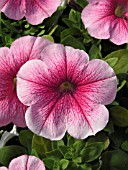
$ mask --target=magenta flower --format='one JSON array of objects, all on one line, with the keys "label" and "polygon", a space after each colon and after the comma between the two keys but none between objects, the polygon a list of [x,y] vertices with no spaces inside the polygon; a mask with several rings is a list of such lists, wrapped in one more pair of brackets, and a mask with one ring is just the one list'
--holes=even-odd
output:
[{"label": "magenta flower", "polygon": [[44,48],[41,56],[43,61],[39,60],[33,60],[29,61],[22,66],[17,75],[17,93],[19,98],[25,105],[30,106],[27,110],[25,115],[26,123],[29,129],[35,133],[41,136],[48,138],[52,140],[57,140],[61,139],[64,135],[66,131],[72,136],[76,138],[85,138],[90,135],[93,135],[104,128],[108,121],[108,111],[104,104],[110,104],[114,99],[116,95],[116,77],[112,68],[105,62],[97,59],[90,61],[88,55],[84,51],[71,48],[72,47],[65,47],[62,45],[52,44]]},{"label": "magenta flower", "polygon": [[9,168],[4,167],[0,167],[0,170],[45,170],[45,168],[44,164],[40,159],[35,157],[36,156],[21,155],[23,156],[20,156],[16,158],[15,158],[10,162],[9,167]]},{"label": "magenta flower", "polygon": [[88,0],[90,3],[83,9],[82,14],[82,18],[85,28],[87,28],[90,35],[96,38],[101,39],[109,39],[114,43],[118,45],[125,44],[123,43],[128,43],[128,1],[126,0]]},{"label": "magenta flower", "polygon": [[27,107],[22,104],[17,97],[16,86],[16,75],[21,66],[27,61],[31,59],[40,58],[40,55],[42,50],[46,45],[51,43],[51,42],[47,40],[42,38],[38,38],[30,36],[28,36],[20,38],[13,42],[10,48],[4,47],[0,48],[0,97],[0,127],[1,127],[8,124],[8,123],[12,122],[16,125],[21,127],[25,127],[26,126],[25,119],[24,115]]},{"label": "magenta flower", "polygon": [[57,7],[61,4],[61,0],[0,0],[0,11],[4,13],[8,17],[15,20],[19,20],[23,18],[25,16],[27,21],[32,24],[35,25],[40,24],[44,19],[49,17],[56,11]]}]

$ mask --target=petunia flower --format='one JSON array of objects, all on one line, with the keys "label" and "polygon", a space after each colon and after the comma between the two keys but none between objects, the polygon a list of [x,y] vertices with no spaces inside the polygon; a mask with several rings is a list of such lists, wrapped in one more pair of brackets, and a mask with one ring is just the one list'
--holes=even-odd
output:
[{"label": "petunia flower", "polygon": [[126,0],[88,0],[90,3],[83,9],[82,14],[82,20],[84,24],[85,28],[87,28],[90,35],[96,38],[101,39],[109,39],[115,44],[120,45],[126,43],[128,43],[128,1]]},{"label": "petunia flower", "polygon": [[33,156],[24,155],[20,156],[16,158],[15,158],[10,162],[9,167],[9,168],[4,167],[0,167],[0,170],[27,170],[25,169],[30,170],[45,170],[45,167],[43,161],[42,161],[38,158],[37,158],[34,156]]},{"label": "petunia flower", "polygon": [[52,140],[57,140],[61,139],[64,135],[66,131],[73,137],[82,139],[95,134],[106,126],[109,118],[109,114],[107,109],[104,105],[110,104],[114,99],[116,95],[116,77],[112,68],[105,62],[101,60],[97,59],[90,61],[89,60],[88,54],[81,50],[75,49],[71,47],[65,47],[62,45],[56,44],[52,44],[44,48],[41,56],[42,60],[32,60],[25,63],[20,69],[17,75],[17,93],[19,98],[25,105],[30,106],[27,110],[25,115],[26,123],[29,129],[38,135],[48,138]]},{"label": "petunia flower", "polygon": [[42,23],[42,21],[46,18],[50,17],[57,9],[57,7],[61,4],[61,0],[0,0],[0,12],[2,12],[8,17],[15,20],[19,20],[23,18],[25,16],[27,21],[32,24],[35,25]]},{"label": "petunia flower", "polygon": [[51,43],[51,42],[46,39],[29,36],[25,36],[14,41],[11,46],[10,49],[6,47],[4,47],[0,48],[0,127],[7,125],[7,124],[12,122],[16,125],[20,127],[24,127],[26,126],[25,119],[24,115],[27,107],[22,104],[19,100],[17,96],[16,87],[16,75],[21,66],[27,61],[32,59],[39,58],[42,50],[45,46]]}]

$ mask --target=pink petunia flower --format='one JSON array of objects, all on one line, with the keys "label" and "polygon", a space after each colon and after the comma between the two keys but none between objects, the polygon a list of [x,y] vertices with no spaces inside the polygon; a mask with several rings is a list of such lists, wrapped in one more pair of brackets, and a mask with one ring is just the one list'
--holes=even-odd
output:
[{"label": "pink petunia flower", "polygon": [[8,17],[15,20],[19,20],[23,18],[25,16],[27,21],[32,24],[35,25],[42,23],[42,21],[46,18],[50,17],[56,10],[59,5],[61,4],[61,0],[0,0],[0,11],[4,13]]},{"label": "pink petunia flower", "polygon": [[4,167],[0,167],[0,170],[45,170],[45,167],[43,161],[42,161],[38,158],[37,158],[34,156],[23,155],[21,156],[20,156],[16,158],[15,158],[10,162],[9,167],[9,168]]},{"label": "pink petunia flower", "polygon": [[88,0],[90,3],[83,9],[82,14],[82,20],[84,24],[85,28],[87,28],[90,35],[96,38],[101,39],[109,39],[114,43],[118,45],[125,44],[123,43],[128,43],[128,1],[126,0]]},{"label": "pink petunia flower", "polygon": [[27,107],[22,104],[19,100],[17,96],[16,87],[16,75],[21,66],[27,61],[32,59],[39,58],[42,50],[45,46],[51,43],[51,42],[46,39],[29,36],[25,36],[25,37],[20,38],[13,42],[10,48],[4,47],[0,48],[0,127],[1,127],[8,124],[8,123],[12,122],[16,125],[21,127],[25,127],[26,126],[25,119],[24,115]]},{"label": "pink petunia flower", "polygon": [[27,110],[25,115],[26,123],[29,129],[38,135],[48,138],[52,140],[57,140],[61,139],[64,135],[66,131],[75,138],[80,138],[82,139],[95,134],[106,126],[109,116],[107,108],[103,105],[109,104],[113,101],[116,95],[116,77],[112,68],[105,62],[101,60],[97,59],[90,61],[88,55],[83,50],[74,49],[71,47],[65,47],[62,45],[56,44],[52,44],[44,48],[41,56],[43,61],[39,60],[32,60],[27,62],[22,66],[17,75],[17,93],[19,98],[25,105],[30,106]]}]

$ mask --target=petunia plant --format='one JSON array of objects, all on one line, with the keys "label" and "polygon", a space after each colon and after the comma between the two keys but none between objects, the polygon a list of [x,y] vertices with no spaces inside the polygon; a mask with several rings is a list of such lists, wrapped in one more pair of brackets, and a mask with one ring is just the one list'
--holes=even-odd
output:
[{"label": "petunia plant", "polygon": [[0,167],[0,170],[27,170],[25,169],[30,170],[36,170],[34,169],[39,170],[45,170],[45,167],[43,163],[40,159],[33,156],[23,155],[21,156],[16,158],[11,161],[9,165],[9,168],[4,167]]},{"label": "petunia plant", "polygon": [[0,170],[22,170],[26,169],[35,170],[110,170],[128,170],[128,69],[128,37],[127,22],[128,4],[127,0],[1,0],[0,3]]},{"label": "petunia plant", "polygon": [[120,45],[128,42],[128,33],[127,29],[128,23],[128,1],[126,0],[88,0],[89,4],[83,9],[82,14],[82,20],[85,26],[85,28],[87,28],[90,35],[98,39],[109,39],[114,43],[118,45]]},{"label": "petunia plant", "polygon": [[41,23],[44,19],[49,17],[56,11],[57,7],[61,4],[61,0],[37,0],[39,1],[33,0],[17,0],[19,1],[11,0],[1,0],[0,3],[0,11],[4,13],[8,17],[15,20],[18,20],[22,19],[25,15],[26,20],[30,23],[34,25],[37,25]]},{"label": "petunia plant", "polygon": [[23,65],[20,69],[17,75],[17,93],[19,98],[24,105],[30,106],[27,110],[25,115],[27,126],[35,133],[41,136],[48,138],[52,140],[57,140],[61,139],[64,135],[66,131],[73,137],[82,139],[95,134],[99,131],[103,129],[106,125],[108,121],[108,111],[104,105],[109,104],[113,101],[116,95],[116,77],[112,68],[105,62],[97,59],[90,61],[88,55],[83,51],[57,44],[53,44],[48,46],[42,51],[41,56],[42,61],[38,60],[32,60]]},{"label": "petunia plant", "polygon": [[12,122],[18,126],[20,127],[24,127],[26,126],[25,119],[25,114],[27,107],[20,102],[17,96],[17,82],[16,77],[17,73],[22,65],[29,60],[37,58],[40,58],[41,52],[45,46],[51,43],[51,42],[44,38],[45,39],[38,37],[27,36],[16,40],[12,44],[10,48],[4,47],[0,48],[0,82],[1,80],[0,91],[1,94],[0,99],[0,127],[4,126]]}]

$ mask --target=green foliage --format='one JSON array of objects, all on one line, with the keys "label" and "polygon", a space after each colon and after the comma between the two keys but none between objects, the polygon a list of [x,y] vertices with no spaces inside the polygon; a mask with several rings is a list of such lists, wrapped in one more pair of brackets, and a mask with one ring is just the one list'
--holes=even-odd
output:
[{"label": "green foliage", "polygon": [[128,125],[128,110],[120,106],[115,106],[111,108],[110,109],[110,113],[114,124],[120,127],[127,127]]},{"label": "green foliage", "polygon": [[81,6],[83,9],[88,3],[88,1],[86,0],[75,0],[75,2]]},{"label": "green foliage", "polygon": [[[57,141],[51,141],[42,137],[38,136],[34,134],[29,130],[19,129],[19,137],[15,137],[15,142],[13,143],[10,139],[4,148],[0,148],[0,164],[7,166],[12,159],[23,154],[34,155],[44,161],[47,170],[117,170],[127,170],[128,168],[128,96],[128,45],[117,46],[112,43],[108,40],[99,40],[94,38],[89,35],[87,29],[85,29],[81,19],[81,12],[84,7],[88,4],[88,0],[71,0],[76,3],[73,7],[67,4],[67,6],[60,6],[54,14],[50,17],[46,19],[40,25],[34,26],[30,24],[24,19],[17,21],[11,20],[6,17],[3,13],[0,16],[0,45],[1,47],[5,46],[10,47],[13,41],[18,38],[24,36],[29,35],[45,37],[54,43],[59,43],[83,50],[89,54],[90,60],[95,59],[101,59],[107,62],[114,70],[118,79],[117,83],[118,87],[116,100],[106,107],[110,110],[110,116],[109,121],[106,127],[102,131],[98,133],[94,136],[91,136],[84,140],[75,139],[66,133],[65,137],[61,140]],[[0,130],[10,130],[10,126],[6,126]],[[18,142],[19,146],[16,146]]]},{"label": "green foliage", "polygon": [[104,144],[101,142],[96,142],[94,143],[93,143],[87,146],[83,149],[82,149],[80,153],[81,153],[82,157],[85,162],[91,162],[98,158],[101,154],[104,148]]},{"label": "green foliage", "polygon": [[0,164],[5,165],[3,166],[8,166],[9,164],[12,159],[24,154],[27,154],[28,153],[26,149],[20,146],[12,145],[10,146],[5,146],[1,148],[0,149]]},{"label": "green foliage", "polygon": [[127,63],[128,59],[128,50],[124,49],[120,49],[122,50],[118,50],[111,53],[104,58],[105,61],[108,62],[108,63],[114,70],[116,74],[123,73],[127,73],[128,69],[128,61]]},{"label": "green foliage", "polygon": [[128,168],[128,161],[127,163],[128,158],[128,154],[123,151],[119,149],[120,150],[107,151],[102,155],[102,159],[103,163],[102,164],[102,168],[100,169],[104,170],[108,170],[108,169],[112,170],[116,169],[115,170],[117,169],[118,170],[127,170]]},{"label": "green foliage", "polygon": [[[85,48],[81,42],[77,39],[70,35],[68,36],[61,41],[61,43],[67,46],[71,46],[77,49],[85,50]],[[72,42],[73,42],[73,43],[72,44]]]},{"label": "green foliage", "polygon": [[50,140],[44,138],[36,135],[35,133],[32,140],[32,149],[36,149],[35,150],[41,159],[45,157],[46,157],[45,154],[47,152],[51,150],[52,148]]},{"label": "green foliage", "polygon": [[19,136],[19,140],[22,145],[26,148],[27,148],[30,154],[31,151],[31,147],[32,143],[33,133],[31,131],[27,130],[22,130],[21,132],[20,130]]}]

